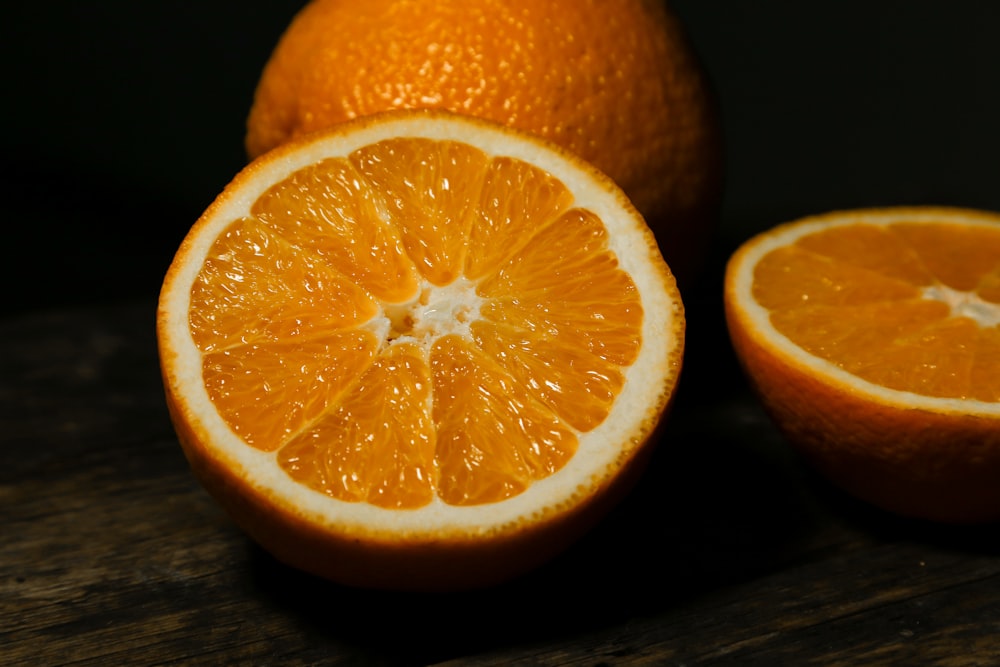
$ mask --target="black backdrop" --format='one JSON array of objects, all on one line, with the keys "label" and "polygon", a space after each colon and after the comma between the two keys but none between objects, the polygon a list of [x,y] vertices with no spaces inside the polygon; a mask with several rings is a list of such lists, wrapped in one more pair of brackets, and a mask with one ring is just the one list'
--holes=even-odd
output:
[{"label": "black backdrop", "polygon": [[[302,1],[275,0],[257,5],[233,0],[159,3],[122,0],[21,2],[0,10],[4,75],[1,112],[4,254],[3,273],[7,312],[155,295],[169,259],[190,224],[243,163],[243,126],[256,78],[272,46]],[[752,232],[799,215],[843,207],[931,203],[1000,209],[1000,4],[989,0],[841,0],[832,3],[795,0],[676,0],[674,4],[713,80],[723,111],[727,142],[727,188],[715,252],[721,257]]]}]

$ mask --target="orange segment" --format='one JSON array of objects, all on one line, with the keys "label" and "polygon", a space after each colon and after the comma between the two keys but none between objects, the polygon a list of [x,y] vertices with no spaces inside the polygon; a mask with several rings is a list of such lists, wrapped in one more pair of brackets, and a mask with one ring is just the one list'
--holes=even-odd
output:
[{"label": "orange segment", "polygon": [[984,328],[979,331],[979,338],[972,354],[974,360],[969,377],[969,386],[976,388],[975,395],[978,400],[995,402],[1000,403],[1000,355],[996,354],[1000,347],[1000,327],[995,326],[991,328]]},{"label": "orange segment", "polygon": [[[771,321],[775,328],[809,352],[860,376],[875,381],[873,376],[885,369],[884,351],[898,344],[906,336],[910,336],[947,317],[948,309],[944,304],[915,299],[895,302],[880,302],[850,306],[814,306],[777,311],[771,313]],[[897,380],[890,385],[901,389]],[[880,384],[890,381],[883,375]]]},{"label": "orange segment", "polygon": [[[469,235],[465,275],[474,280],[480,279],[527,245],[534,234],[543,226],[551,222],[572,204],[572,195],[563,184],[549,174],[523,161],[500,158],[491,161],[485,175],[476,222]],[[512,198],[509,193],[518,193]]]},{"label": "orange segment", "polygon": [[861,224],[850,224],[831,230],[821,230],[798,239],[794,247],[805,249],[833,260],[836,265],[856,267],[877,273],[878,275],[916,285],[923,285],[932,282],[933,278],[922,258],[893,228]]},{"label": "orange segment", "polygon": [[521,493],[537,480],[547,477],[563,467],[576,451],[578,437],[547,408],[524,395],[516,380],[498,366],[480,350],[453,335],[437,341],[431,356],[435,392],[434,419],[438,435],[437,459],[441,468],[441,498],[449,504],[464,505],[495,502]]},{"label": "orange segment", "polygon": [[599,425],[607,416],[624,383],[621,367],[569,342],[536,336],[521,329],[484,322],[476,322],[472,328],[472,335],[477,345],[491,358],[497,360],[507,372],[514,376],[516,383],[545,405],[574,429],[587,432]]},{"label": "orange segment", "polygon": [[844,306],[911,299],[919,296],[919,289],[914,284],[812,252],[797,246],[789,246],[777,249],[763,257],[756,266],[753,287],[756,300],[764,307],[776,312],[817,305]]},{"label": "orange segment", "polygon": [[976,361],[975,351],[978,346],[980,326],[969,319],[947,317],[939,320],[899,340],[884,350],[886,367],[901,370],[896,379],[896,384],[887,386],[927,396],[980,400],[979,389],[971,384],[971,370]]},{"label": "orange segment", "polygon": [[956,232],[954,226],[942,224],[901,224],[893,225],[892,231],[903,239],[919,256],[931,274],[940,282],[956,290],[967,291],[974,290],[986,276],[997,273],[1000,262],[1000,229],[983,228],[967,229]]},{"label": "orange segment", "polygon": [[410,508],[425,505],[432,500],[437,479],[435,459],[435,432],[430,417],[430,376],[425,354],[417,346],[403,344],[391,347],[383,353],[335,408],[325,413],[279,452],[279,465],[296,480],[316,490],[345,501],[365,501],[381,507]]},{"label": "orange segment", "polygon": [[404,578],[417,569],[429,581],[467,584],[522,570],[554,554],[597,518],[632,479],[651,446],[653,430],[673,395],[683,342],[683,306],[649,229],[614,184],[577,158],[500,126],[442,113],[408,112],[369,119],[275,150],[246,168],[193,227],[164,280],[158,326],[167,397],[183,447],[199,476],[253,536],[288,561],[343,582],[369,584],[391,580],[396,588],[422,585]]},{"label": "orange segment", "polygon": [[227,424],[249,444],[267,451],[276,449],[302,428],[328,410],[341,394],[368,366],[377,348],[377,340],[370,332],[356,330],[330,333],[322,337],[243,345],[205,354],[203,358],[203,373],[206,390]]},{"label": "orange segment", "polygon": [[895,512],[945,521],[984,521],[1000,519],[1000,285],[1000,215],[959,209],[901,208],[836,212],[784,225],[748,241],[733,255],[727,268],[725,295],[727,320],[735,349],[769,412],[794,444],[831,479],[859,497]]},{"label": "orange segment", "polygon": [[557,223],[541,229],[532,239],[532,243],[479,285],[477,292],[489,302],[480,309],[485,318],[526,330],[543,339],[558,338],[619,365],[631,365],[642,342],[637,335],[643,314],[638,295],[628,274],[619,269],[617,259],[607,246],[606,233],[599,219],[587,211],[573,210],[564,215]]},{"label": "orange segment", "polygon": [[378,305],[367,293],[348,278],[331,267],[322,257],[291,244],[272,229],[253,219],[243,218],[230,225],[214,243],[191,289],[190,325],[194,339],[199,348],[207,352],[241,345],[287,340],[332,331],[366,322],[378,313]]},{"label": "orange segment", "polygon": [[403,249],[397,228],[385,222],[376,204],[376,196],[372,188],[346,159],[331,159],[302,169],[275,185],[253,204],[252,213],[290,243],[320,256],[378,298],[391,303],[402,302],[412,297],[417,289],[417,273]]},{"label": "orange segment", "polygon": [[482,185],[480,177],[485,171],[488,157],[482,151],[458,142],[433,142],[429,140],[397,139],[364,147],[351,155],[351,161],[379,196],[381,204],[400,231],[406,252],[426,279],[435,285],[448,285],[460,276],[465,258],[469,228]]},{"label": "orange segment", "polygon": [[982,299],[991,303],[1000,304],[1000,266],[997,269],[982,276],[979,284],[976,289],[976,294]]}]

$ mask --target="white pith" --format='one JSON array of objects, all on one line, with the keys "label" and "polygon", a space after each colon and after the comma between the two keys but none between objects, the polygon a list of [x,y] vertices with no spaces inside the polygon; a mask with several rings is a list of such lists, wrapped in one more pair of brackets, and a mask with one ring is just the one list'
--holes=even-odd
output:
[{"label": "white pith", "polygon": [[[829,380],[839,385],[851,387],[852,392],[870,395],[879,402],[907,409],[922,409],[938,412],[954,412],[966,414],[980,414],[994,418],[1000,415],[1000,403],[957,398],[941,398],[888,388],[868,381],[843,369],[831,362],[811,354],[793,342],[772,325],[769,311],[756,302],[752,295],[753,271],[760,259],[776,248],[793,244],[797,239],[829,227],[858,224],[887,225],[904,222],[947,223],[947,213],[902,208],[898,209],[879,209],[855,212],[835,221],[829,216],[818,216],[812,221],[789,225],[772,233],[762,235],[752,242],[736,266],[732,267],[735,293],[734,298],[739,316],[749,320],[745,330],[757,332],[756,338],[782,356],[809,370],[812,376]],[[955,290],[941,284],[924,288],[922,295],[925,299],[940,301],[949,306],[953,316],[968,317],[984,327],[1000,326],[1000,305],[983,300],[973,293]],[[964,225],[981,225],[1000,229],[1000,220],[968,214],[959,221]]]},{"label": "white pith", "polygon": [[[207,224],[185,241],[186,262],[167,293],[161,294],[161,313],[169,313],[163,332],[184,363],[178,365],[176,378],[168,378],[187,400],[189,409],[218,446],[218,455],[241,467],[247,480],[316,523],[369,532],[419,535],[443,533],[487,534],[524,521],[531,513],[578,502],[582,491],[605,479],[605,471],[628,456],[643,423],[654,417],[649,411],[660,405],[666,378],[676,376],[677,351],[684,342],[672,334],[681,308],[662,287],[662,273],[654,266],[647,238],[637,226],[634,211],[622,209],[622,200],[593,181],[594,177],[560,155],[528,142],[511,142],[506,134],[475,123],[442,123],[414,117],[370,125],[350,135],[335,135],[306,149],[282,151],[280,162],[255,171],[253,165],[243,176],[239,197],[222,198],[206,213]],[[559,472],[537,482],[516,497],[486,506],[458,507],[438,501],[414,510],[388,510],[364,503],[344,503],[296,483],[275,462],[275,455],[249,447],[222,421],[210,400],[201,377],[200,354],[191,336],[187,318],[191,287],[215,237],[232,221],[248,214],[250,207],[268,186],[322,157],[343,156],[365,145],[394,136],[417,136],[464,141],[494,156],[504,155],[528,161],[559,178],[577,197],[576,206],[592,210],[607,225],[611,248],[641,294],[644,311],[641,354],[633,365],[623,370],[627,381],[609,417],[593,431],[579,434],[579,451]],[[438,337],[449,333],[468,336],[468,324],[477,316],[481,301],[465,278],[443,288],[426,285],[410,303],[383,307],[381,315],[368,324],[385,340],[429,345]]]},{"label": "white pith", "polygon": [[1000,324],[1000,304],[992,303],[983,299],[973,292],[956,290],[944,285],[931,285],[922,290],[923,299],[938,301],[949,306],[952,316],[969,318],[982,327],[994,327]]}]

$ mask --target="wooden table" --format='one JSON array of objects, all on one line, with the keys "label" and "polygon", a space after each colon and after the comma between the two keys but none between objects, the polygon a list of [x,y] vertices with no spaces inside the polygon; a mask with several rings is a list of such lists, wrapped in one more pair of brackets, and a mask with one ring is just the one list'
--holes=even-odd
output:
[{"label": "wooden table", "polygon": [[1000,537],[996,526],[958,529],[900,520],[847,499],[804,468],[773,429],[749,393],[730,355],[714,287],[689,305],[689,352],[677,405],[652,466],[628,500],[586,539],[551,565],[508,585],[481,592],[438,596],[389,594],[343,589],[279,565],[239,533],[190,475],[165,412],[157,365],[153,299],[16,315],[0,324],[0,458],[0,665],[248,664],[257,665],[355,664],[807,665],[1000,665]]}]

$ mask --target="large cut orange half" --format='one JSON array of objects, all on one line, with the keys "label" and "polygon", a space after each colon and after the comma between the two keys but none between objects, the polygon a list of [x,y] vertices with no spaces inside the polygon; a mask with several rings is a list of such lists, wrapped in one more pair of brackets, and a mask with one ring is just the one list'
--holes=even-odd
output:
[{"label": "large cut orange half", "polygon": [[490,123],[439,112],[410,111],[378,115],[299,140],[258,158],[239,174],[190,230],[166,276],[159,300],[158,335],[167,400],[183,449],[200,480],[250,535],[282,561],[341,583],[390,588],[435,589],[485,585],[516,575],[555,555],[591,526],[632,482],[652,443],[655,429],[672,397],[681,365],[684,325],[681,299],[650,231],[617,186],[586,163],[540,140]]},{"label": "large cut orange half", "polygon": [[858,497],[900,514],[948,522],[976,522],[1000,519],[1000,215],[964,209],[919,207],[835,212],[780,226],[748,241],[730,258],[725,285],[727,318],[735,349],[770,413],[795,445],[826,475]]}]

